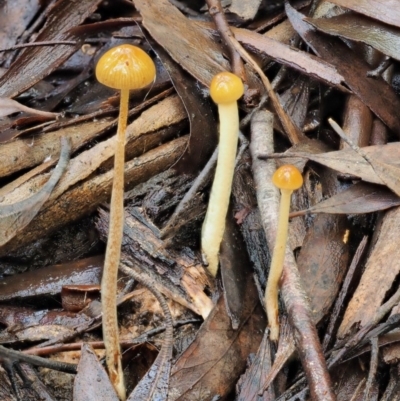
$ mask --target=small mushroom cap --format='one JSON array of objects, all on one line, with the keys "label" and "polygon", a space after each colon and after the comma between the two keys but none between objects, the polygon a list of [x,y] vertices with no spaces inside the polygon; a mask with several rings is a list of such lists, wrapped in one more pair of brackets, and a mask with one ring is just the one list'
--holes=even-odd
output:
[{"label": "small mushroom cap", "polygon": [[213,101],[218,104],[229,103],[237,101],[244,93],[244,87],[241,79],[236,75],[232,73],[228,72],[222,72],[215,75],[212,80],[210,86],[210,94]]},{"label": "small mushroom cap", "polygon": [[154,81],[156,74],[156,69],[153,61],[146,52],[139,48],[128,44],[124,44],[110,49],[100,58],[97,64],[95,73],[99,82],[106,86],[116,89],[122,89],[129,90],[142,88]]},{"label": "small mushroom cap", "polygon": [[295,166],[291,165],[283,165],[277,169],[273,175],[272,180],[274,185],[281,189],[296,190],[300,188],[303,183],[303,179],[301,174],[299,170]]}]

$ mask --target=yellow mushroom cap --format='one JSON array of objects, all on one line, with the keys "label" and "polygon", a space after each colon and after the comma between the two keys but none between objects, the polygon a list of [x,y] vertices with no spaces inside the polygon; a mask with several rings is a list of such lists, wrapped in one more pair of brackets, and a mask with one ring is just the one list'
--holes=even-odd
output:
[{"label": "yellow mushroom cap", "polygon": [[95,73],[99,82],[106,86],[116,89],[122,89],[129,90],[142,88],[154,81],[156,73],[156,69],[153,61],[148,54],[138,47],[126,44],[109,49],[100,59],[97,64]]},{"label": "yellow mushroom cap", "polygon": [[300,188],[303,183],[303,179],[301,174],[299,170],[295,166],[291,165],[283,165],[277,169],[273,175],[272,180],[274,185],[281,189],[295,190]]},{"label": "yellow mushroom cap", "polygon": [[218,104],[229,103],[236,101],[243,95],[244,91],[244,87],[241,79],[236,75],[232,73],[228,72],[222,72],[215,75],[212,80],[210,86],[210,94],[213,101]]}]

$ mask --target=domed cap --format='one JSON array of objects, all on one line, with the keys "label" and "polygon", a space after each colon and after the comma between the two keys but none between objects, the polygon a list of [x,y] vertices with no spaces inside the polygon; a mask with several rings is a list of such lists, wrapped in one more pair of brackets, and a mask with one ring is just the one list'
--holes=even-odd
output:
[{"label": "domed cap", "polygon": [[154,63],[147,53],[135,46],[125,44],[110,49],[100,58],[97,64],[95,73],[99,82],[106,86],[116,89],[125,89],[130,90],[143,88],[155,80],[156,71]]},{"label": "domed cap", "polygon": [[244,87],[241,79],[236,75],[232,73],[228,72],[222,72],[215,75],[212,80],[210,86],[210,95],[213,101],[218,104],[229,103],[236,101],[243,95],[244,91]]},{"label": "domed cap", "polygon": [[277,169],[273,175],[272,180],[274,185],[281,189],[295,190],[300,188],[303,183],[303,179],[301,174],[299,170],[295,166],[291,165],[283,165]]}]

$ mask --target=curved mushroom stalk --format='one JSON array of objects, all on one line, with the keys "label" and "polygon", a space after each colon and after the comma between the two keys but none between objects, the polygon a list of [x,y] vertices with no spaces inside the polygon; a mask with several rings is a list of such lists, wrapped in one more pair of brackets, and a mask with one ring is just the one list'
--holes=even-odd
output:
[{"label": "curved mushroom stalk", "polygon": [[110,49],[100,59],[96,67],[96,78],[103,84],[112,88],[121,90],[119,118],[115,149],[113,186],[112,190],[110,210],[110,223],[103,274],[101,285],[103,324],[103,336],[106,352],[106,361],[110,379],[120,399],[124,401],[126,397],[119,342],[116,302],[117,286],[117,276],[120,259],[124,220],[124,207],[123,203],[124,183],[125,139],[129,101],[129,90],[142,88],[154,81],[156,72],[152,59],[140,48],[126,44]]},{"label": "curved mushroom stalk", "polygon": [[202,229],[201,245],[203,257],[207,263],[209,272],[215,277],[218,271],[219,257],[219,251],[225,228],[225,221],[228,209],[233,178],[237,148],[239,128],[239,121],[237,101],[243,94],[244,89],[243,84],[240,78],[233,74],[228,72],[222,72],[214,77],[210,86],[210,94],[214,102],[218,104],[220,127],[219,150],[216,170],[205,218]]},{"label": "curved mushroom stalk", "polygon": [[276,342],[279,338],[279,317],[278,300],[279,282],[282,274],[287,240],[288,232],[289,213],[291,200],[291,196],[294,190],[299,189],[303,183],[303,179],[301,173],[295,166],[289,165],[285,165],[277,169],[272,178],[274,185],[281,189],[281,197],[276,240],[273,252],[267,284],[265,292],[265,303],[270,331],[270,339]]}]

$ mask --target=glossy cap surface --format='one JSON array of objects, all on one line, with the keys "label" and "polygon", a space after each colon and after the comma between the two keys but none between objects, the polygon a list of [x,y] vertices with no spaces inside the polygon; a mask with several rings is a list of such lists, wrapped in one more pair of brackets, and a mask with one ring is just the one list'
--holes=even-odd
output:
[{"label": "glossy cap surface", "polygon": [[274,185],[281,189],[295,190],[300,188],[303,183],[303,179],[301,174],[299,170],[295,166],[291,165],[283,165],[277,169],[273,175],[272,180]]},{"label": "glossy cap surface", "polygon": [[125,44],[110,49],[100,58],[97,64],[95,73],[99,82],[106,86],[116,89],[125,89],[129,90],[142,88],[154,81],[156,74],[156,69],[153,61],[146,52],[135,46]]},{"label": "glossy cap surface", "polygon": [[213,101],[218,104],[229,103],[236,101],[243,95],[244,91],[244,87],[241,79],[236,75],[232,73],[228,72],[221,72],[214,76],[211,82],[210,87],[210,95]]}]

